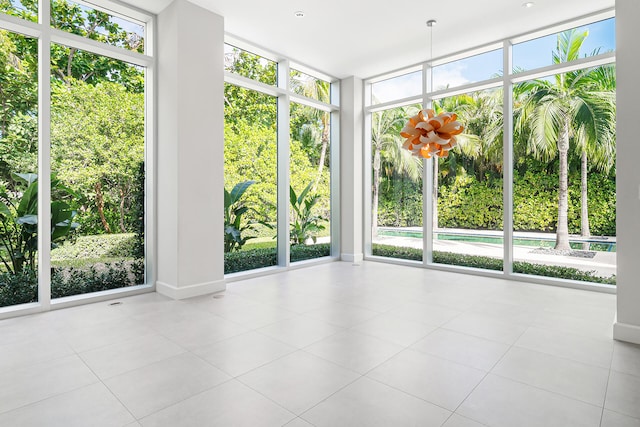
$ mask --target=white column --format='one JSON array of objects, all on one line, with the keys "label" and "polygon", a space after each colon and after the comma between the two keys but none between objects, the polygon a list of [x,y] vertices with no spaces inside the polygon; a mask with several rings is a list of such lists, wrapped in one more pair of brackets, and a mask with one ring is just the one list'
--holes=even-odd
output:
[{"label": "white column", "polygon": [[340,104],[341,108],[340,127],[340,167],[341,189],[340,205],[341,209],[341,259],[345,261],[358,262],[363,259],[363,123],[363,81],[355,76],[341,80],[340,87]]},{"label": "white column", "polygon": [[616,41],[617,113],[617,274],[617,318],[614,327],[614,338],[640,344],[640,263],[640,169],[637,164],[640,158],[640,146],[638,142],[637,107],[640,96],[640,88],[638,84],[638,69],[640,69],[640,58],[637,53],[637,26],[640,21],[640,4],[635,0],[616,0]]},{"label": "white column", "polygon": [[157,246],[158,260],[156,290],[160,293],[179,299],[224,290],[223,237],[223,190],[224,186],[223,161],[224,114],[223,107],[224,85],[223,64],[224,50],[224,22],[222,17],[184,0],[176,0],[158,15],[157,44],[158,66],[157,75],[158,129],[157,136]]}]

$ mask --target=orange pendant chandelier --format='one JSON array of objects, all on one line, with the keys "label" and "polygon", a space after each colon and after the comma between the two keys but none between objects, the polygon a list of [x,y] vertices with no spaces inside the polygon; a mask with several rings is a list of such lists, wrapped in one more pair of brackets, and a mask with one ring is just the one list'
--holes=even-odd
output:
[{"label": "orange pendant chandelier", "polygon": [[[406,138],[406,140],[403,144],[403,148],[410,151],[413,155],[418,157],[429,158],[433,156],[442,157],[447,157],[449,150],[456,146],[456,140],[455,135],[461,134],[465,127],[457,120],[457,114],[450,112],[442,112],[438,115],[431,109],[424,109],[414,116],[410,118],[400,133],[401,137]],[[433,25],[437,22],[434,20],[429,20],[426,25],[431,29],[430,48],[430,60],[433,60]],[[433,91],[433,70],[431,73],[431,86],[430,90]]]}]

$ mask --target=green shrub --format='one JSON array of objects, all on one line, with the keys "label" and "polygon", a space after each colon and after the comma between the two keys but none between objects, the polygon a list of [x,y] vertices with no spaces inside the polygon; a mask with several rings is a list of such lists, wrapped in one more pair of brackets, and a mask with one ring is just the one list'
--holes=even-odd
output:
[{"label": "green shrub", "polygon": [[596,275],[595,271],[585,271],[574,268],[561,266],[555,266],[536,264],[517,261],[513,263],[513,269],[515,273],[552,277],[573,280],[584,281],[596,283],[616,285],[616,280],[615,275],[607,278],[598,276]]},{"label": "green shrub", "polygon": [[277,248],[258,248],[260,249],[240,250],[242,251],[229,252],[224,254],[224,273],[226,274],[266,267],[277,265]]},{"label": "green shrub", "polygon": [[439,189],[438,208],[438,222],[441,227],[452,228],[491,229],[502,229],[503,213],[502,180],[496,180],[481,182],[476,181],[473,176],[458,176],[452,186],[443,186]]},{"label": "green shrub", "polygon": [[[104,264],[88,268],[52,268],[51,285],[51,298],[58,298],[126,287],[144,283],[144,263],[141,259],[132,261],[122,261]],[[25,270],[19,274],[0,273],[0,307],[15,305],[37,301],[38,293],[38,286],[36,274],[30,270]]]},{"label": "green shrub", "polygon": [[372,254],[376,256],[386,257],[391,258],[395,258],[418,261],[422,261],[423,255],[422,249],[418,249],[414,248],[393,246],[389,245],[373,244],[372,247]]},{"label": "green shrub", "polygon": [[433,254],[433,262],[435,263],[453,265],[500,271],[503,271],[503,263],[501,259],[483,256],[467,255],[448,252],[434,251]]},{"label": "green shrub", "polygon": [[422,224],[422,188],[421,181],[416,183],[408,179],[392,178],[384,177],[380,184],[380,196],[378,206],[378,224],[382,226],[398,227],[419,226]]},{"label": "green shrub", "polygon": [[144,264],[142,260],[135,260],[133,261],[120,261],[112,263],[106,263],[100,266],[92,266],[88,269],[70,268],[56,268],[52,269],[51,285],[51,297],[56,298],[121,288],[144,283]]},{"label": "green shrub", "polygon": [[27,268],[17,274],[7,273],[0,274],[0,307],[8,306],[32,302],[36,302],[38,297],[38,286],[36,273]]},{"label": "green shrub", "polygon": [[[224,273],[226,274],[266,267],[277,265],[277,248],[271,247],[269,248],[262,248],[244,249],[240,251],[224,253]],[[307,245],[292,245],[290,249],[290,258],[292,262],[328,256],[330,255],[330,243],[325,244]]]},{"label": "green shrub", "polygon": [[[569,267],[544,265],[518,261],[513,263],[514,273],[517,273],[589,282],[616,285],[616,280],[615,275],[607,278],[596,275],[595,271],[585,271]],[[433,263],[463,266],[484,269],[502,271],[503,267],[503,263],[501,259],[488,257],[453,253],[447,252],[433,251]],[[423,254],[421,249],[374,244],[372,248],[372,254],[377,256],[410,260],[421,261]]]},{"label": "green shrub", "polygon": [[140,259],[144,258],[145,254],[145,188],[146,170],[144,161],[140,161],[132,186],[131,207],[130,216],[127,217],[130,229],[134,231],[135,236],[134,240],[134,244],[131,256]]},{"label": "green shrub", "polygon": [[131,233],[125,234],[107,234],[87,236],[79,236],[72,242],[66,242],[59,247],[51,251],[51,255],[52,261],[60,261],[80,259],[122,258],[132,258],[139,253],[139,242],[135,234]]},{"label": "green shrub", "polygon": [[[503,217],[502,179],[490,179],[480,182],[472,175],[458,175],[439,186],[438,209],[438,225],[443,228],[488,229],[501,229]],[[514,171],[513,197],[514,203],[513,214],[514,230],[551,232],[555,231],[557,219],[557,191],[558,179],[557,174],[533,169],[522,172]],[[379,225],[395,227],[418,226],[422,224],[422,192],[420,184],[398,179],[393,181],[383,180],[380,187],[380,194],[378,220]],[[589,220],[592,235],[615,236],[616,201],[614,177],[594,172],[588,175]],[[568,217],[570,234],[580,234],[580,178],[579,171],[572,171],[569,176],[569,206]]]},{"label": "green shrub", "polygon": [[330,246],[329,242],[324,244],[306,245],[292,245],[290,249],[290,258],[291,262],[302,261],[302,260],[313,259],[323,257],[330,256]]}]

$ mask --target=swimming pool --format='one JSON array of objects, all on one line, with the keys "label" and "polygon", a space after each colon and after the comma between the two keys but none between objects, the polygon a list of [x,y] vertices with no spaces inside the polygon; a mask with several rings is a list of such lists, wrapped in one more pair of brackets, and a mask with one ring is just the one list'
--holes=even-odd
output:
[{"label": "swimming pool", "polygon": [[[468,233],[458,233],[436,232],[435,235],[437,240],[448,241],[458,241],[472,243],[476,243],[503,244],[503,238],[498,236],[493,236],[479,235]],[[587,250],[605,252],[616,252],[616,243],[585,239],[578,241],[570,239],[570,248],[578,250]],[[546,239],[542,238],[525,238],[519,237],[513,239],[513,245],[518,246],[553,248],[555,244],[555,238]],[[421,231],[400,229],[386,229],[380,228],[377,233],[382,236],[397,237],[422,238],[423,234]]]}]

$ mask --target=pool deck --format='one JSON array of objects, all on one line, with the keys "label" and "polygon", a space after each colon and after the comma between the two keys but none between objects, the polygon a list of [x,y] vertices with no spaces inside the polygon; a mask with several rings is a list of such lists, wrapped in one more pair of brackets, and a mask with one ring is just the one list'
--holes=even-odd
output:
[{"label": "pool deck", "polygon": [[[594,271],[598,276],[607,277],[616,274],[616,252],[590,251],[595,253],[594,258],[587,258],[565,255],[538,253],[532,252],[536,247],[514,245],[513,250],[513,260],[549,265],[553,265],[576,268],[585,271]],[[475,242],[465,242],[457,240],[433,240],[433,250],[463,254],[503,258],[503,244]],[[413,237],[387,236],[379,236],[373,239],[373,243],[422,249],[422,239]],[[493,232],[470,230],[459,230],[441,229],[436,231],[451,234],[465,234],[481,236],[500,236]],[[527,233],[519,232],[514,233],[514,237],[522,238],[541,239],[556,238],[554,233]],[[592,242],[615,243],[615,238],[605,238],[595,237],[588,240]],[[575,241],[582,240],[572,236],[570,240]],[[421,229],[411,229],[417,231]]]}]

